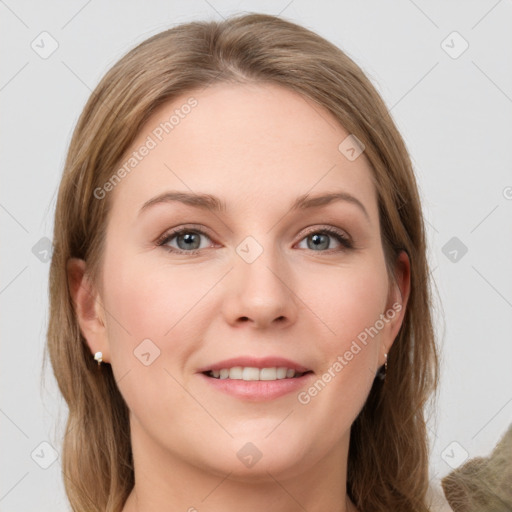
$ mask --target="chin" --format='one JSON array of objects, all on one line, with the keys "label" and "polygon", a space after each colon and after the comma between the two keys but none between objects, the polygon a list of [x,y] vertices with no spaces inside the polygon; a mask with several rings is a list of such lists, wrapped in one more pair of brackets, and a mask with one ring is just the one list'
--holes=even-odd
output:
[{"label": "chin", "polygon": [[308,464],[305,455],[306,451],[303,440],[294,440],[287,436],[288,442],[283,442],[283,436],[277,436],[273,439],[267,438],[267,440],[260,433],[258,439],[253,441],[250,436],[239,437],[230,440],[220,454],[212,454],[211,460],[201,462],[202,467],[210,467],[213,472],[223,476],[230,474],[230,479],[246,482],[263,482],[273,478],[282,479],[292,478],[304,472],[313,461]]}]

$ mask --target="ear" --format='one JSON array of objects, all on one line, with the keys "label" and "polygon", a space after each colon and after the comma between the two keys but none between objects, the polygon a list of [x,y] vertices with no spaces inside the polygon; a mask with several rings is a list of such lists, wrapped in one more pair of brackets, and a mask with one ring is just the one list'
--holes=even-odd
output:
[{"label": "ear", "polygon": [[77,258],[70,258],[67,263],[67,273],[70,292],[80,329],[93,355],[98,351],[102,351],[102,358],[104,362],[110,362],[110,356],[104,310],[99,293],[86,271],[86,264],[84,260]]},{"label": "ear", "polygon": [[395,263],[394,274],[395,278],[390,284],[390,289],[388,297],[388,301],[384,315],[389,319],[383,337],[383,344],[379,360],[380,367],[385,363],[385,354],[388,353],[393,343],[397,336],[403,322],[410,293],[410,261],[406,251],[401,251],[399,254]]}]

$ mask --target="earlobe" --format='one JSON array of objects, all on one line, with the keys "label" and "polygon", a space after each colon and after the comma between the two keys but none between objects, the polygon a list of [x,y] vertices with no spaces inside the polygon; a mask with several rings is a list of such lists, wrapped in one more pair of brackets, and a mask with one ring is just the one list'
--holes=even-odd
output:
[{"label": "earlobe", "polygon": [[107,340],[105,320],[101,303],[100,297],[96,288],[86,271],[86,262],[78,258],[70,258],[67,263],[67,272],[69,289],[75,312],[81,331],[93,355],[100,350],[103,355],[103,361],[107,362],[110,360]]}]

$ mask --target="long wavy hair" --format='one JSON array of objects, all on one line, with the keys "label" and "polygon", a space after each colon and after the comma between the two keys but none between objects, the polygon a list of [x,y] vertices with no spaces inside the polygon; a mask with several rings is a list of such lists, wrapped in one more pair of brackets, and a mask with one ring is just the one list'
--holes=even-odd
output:
[{"label": "long wavy hair", "polygon": [[390,277],[399,251],[407,251],[411,266],[411,289],[403,323],[388,356],[388,370],[385,382],[376,379],[365,404],[351,428],[348,462],[347,492],[357,507],[366,512],[389,510],[397,512],[427,511],[428,469],[427,402],[436,396],[439,364],[432,321],[433,306],[426,253],[426,239],[419,194],[410,159],[403,140],[379,94],[364,73],[342,50],[308,29],[275,16],[259,14],[238,15],[220,22],[188,22],[157,34],[132,49],[109,70],[92,93],[78,121],[71,140],[58,193],[54,224],[53,249],[49,278],[50,312],[46,343],[54,374],[69,410],[62,447],[62,470],[66,493],[74,512],[120,512],[135,482],[129,425],[129,412],[108,364],[98,369],[80,330],[67,278],[66,264],[70,258],[81,258],[87,262],[87,275],[96,283],[100,274],[110,196],[98,201],[93,192],[109,180],[147,119],[163,104],[184,93],[216,83],[278,83],[327,109],[347,132],[356,136],[365,145],[365,154],[371,164],[378,198],[382,243]]}]

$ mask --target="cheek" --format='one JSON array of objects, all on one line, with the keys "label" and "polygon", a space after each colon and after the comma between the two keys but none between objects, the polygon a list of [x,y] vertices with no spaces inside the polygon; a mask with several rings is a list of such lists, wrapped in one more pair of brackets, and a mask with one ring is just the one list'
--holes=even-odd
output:
[{"label": "cheek", "polygon": [[[193,271],[191,267],[176,265],[172,267],[160,262],[148,264],[147,259],[134,257],[123,261],[119,260],[112,266],[105,286],[109,291],[106,306],[116,321],[110,322],[116,333],[129,331],[131,338],[137,339],[150,338],[170,340],[175,332],[181,331],[191,324],[190,320],[196,318],[201,308],[200,302],[218,280],[217,272],[201,273]],[[120,328],[120,323],[124,329]]]},{"label": "cheek", "polygon": [[148,265],[147,261],[134,255],[122,259],[113,254],[110,260],[105,262],[105,287],[108,291],[105,302],[107,312],[108,336],[112,368],[120,390],[131,412],[145,425],[151,417],[156,429],[168,429],[177,439],[180,435],[179,422],[166,427],[168,421],[180,415],[197,413],[194,408],[195,404],[180,385],[183,381],[181,370],[191,354],[197,349],[198,342],[201,338],[202,326],[197,320],[201,310],[199,302],[218,279],[210,274],[211,280],[205,279],[190,270],[186,271],[176,265],[173,269],[164,264]]},{"label": "cheek", "polygon": [[376,364],[380,350],[380,341],[387,324],[380,319],[385,313],[388,291],[388,283],[384,261],[375,259],[357,267],[339,268],[321,278],[322,289],[316,286],[309,288],[310,293],[304,296],[311,310],[321,319],[322,335],[316,336],[315,341],[321,361],[321,368],[317,373],[318,379],[313,387],[307,389],[298,402],[305,405],[315,401],[314,407],[324,411],[326,415],[335,413],[352,421],[362,406],[371,388],[375,375]]},{"label": "cheek", "polygon": [[385,313],[388,291],[388,282],[384,262],[377,259],[368,260],[358,265],[330,269],[312,278],[304,278],[302,284],[303,291],[301,296],[308,307],[318,318],[322,327],[322,338],[326,343],[326,354],[331,354],[331,349],[340,349],[378,321],[381,314]]},{"label": "cheek", "polygon": [[183,382],[183,373],[187,371],[190,359],[199,348],[213,317],[218,314],[218,304],[212,306],[210,293],[225,271],[204,266],[203,272],[191,265],[169,264],[164,258],[148,263],[148,258],[134,255],[124,258],[114,256],[105,264],[106,272],[105,287],[108,291],[105,303],[108,313],[108,336],[112,368],[117,380],[123,379],[120,389],[132,410],[158,409],[162,403],[177,405],[188,401],[178,382]]}]

